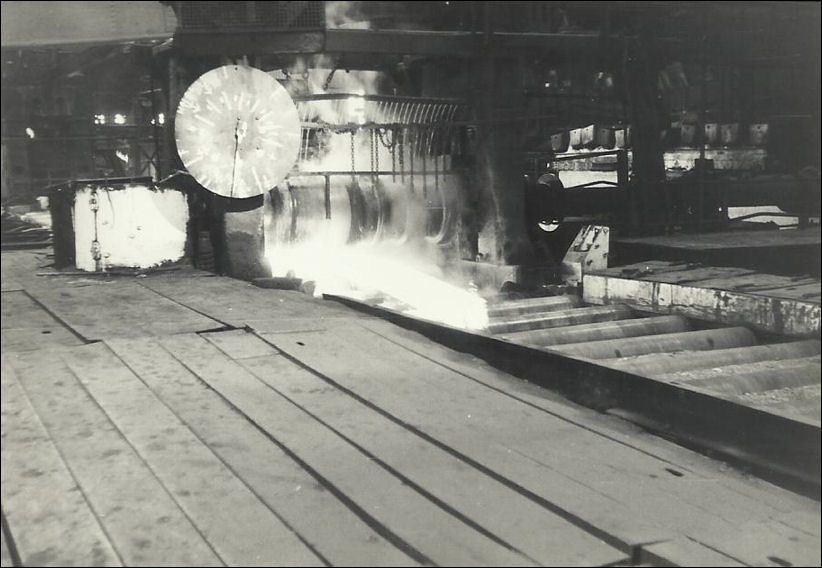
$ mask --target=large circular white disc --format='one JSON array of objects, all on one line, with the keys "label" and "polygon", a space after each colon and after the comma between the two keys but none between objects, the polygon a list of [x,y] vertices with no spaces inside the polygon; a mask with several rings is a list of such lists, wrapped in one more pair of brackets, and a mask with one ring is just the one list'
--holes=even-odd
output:
[{"label": "large circular white disc", "polygon": [[238,65],[227,65],[207,72],[197,79],[186,91],[178,107],[175,119],[175,135],[178,154],[190,174],[204,187],[215,193],[226,197],[245,198],[257,196],[277,186],[292,169],[298,156],[301,137],[301,125],[297,109],[289,94],[277,80],[260,70]]}]

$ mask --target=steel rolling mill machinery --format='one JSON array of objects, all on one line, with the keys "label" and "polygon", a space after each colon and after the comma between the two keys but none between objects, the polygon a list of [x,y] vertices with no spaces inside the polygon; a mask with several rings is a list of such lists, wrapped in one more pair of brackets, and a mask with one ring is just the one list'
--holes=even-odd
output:
[{"label": "steel rolling mill machinery", "polygon": [[158,94],[150,103],[167,116],[165,128],[154,130],[156,185],[188,196],[187,249],[197,267],[272,287],[299,289],[391,321],[598,410],[619,415],[654,432],[817,499],[820,493],[820,156],[818,4],[656,3],[628,2],[161,2],[173,9],[178,24],[172,39],[148,50]]},{"label": "steel rolling mill machinery", "polygon": [[[203,228],[220,234],[211,247],[222,270],[273,286],[308,283],[311,290],[400,322],[489,358],[520,375],[544,383],[540,369],[549,364],[575,368],[549,385],[598,408],[614,408],[651,429],[817,492],[819,479],[819,109],[803,115],[814,96],[797,92],[813,82],[813,56],[795,59],[794,89],[779,90],[746,31],[733,36],[729,10],[711,6],[711,16],[630,3],[601,7],[572,4],[562,8],[524,4],[504,10],[494,5],[431,6],[419,14],[399,16],[375,5],[358,5],[315,46],[300,32],[256,44],[221,25],[217,41],[199,39],[209,15],[184,2],[177,9],[181,24],[174,41],[172,79],[198,81],[183,97],[177,116],[177,146],[184,167],[206,188],[211,183],[223,197],[209,197]],[[329,263],[312,251],[351,248],[391,256],[398,241],[437,263],[442,278],[486,297],[487,321],[421,309],[405,288],[350,261],[374,290],[336,294],[316,265]],[[293,100],[295,112],[288,120],[292,142],[276,188],[259,177],[278,153],[228,148],[224,161],[201,160],[212,128],[247,135],[242,124],[253,102],[225,115],[208,101],[238,85],[249,61],[280,81],[247,80],[249,101]],[[247,58],[201,77],[227,51]],[[742,15],[751,27],[772,13],[753,7]],[[720,425],[732,413],[745,427],[730,432]],[[772,44],[792,24],[786,19],[772,30]],[[283,111],[272,111],[274,127],[287,123]],[[251,173],[238,182],[238,168]]]}]

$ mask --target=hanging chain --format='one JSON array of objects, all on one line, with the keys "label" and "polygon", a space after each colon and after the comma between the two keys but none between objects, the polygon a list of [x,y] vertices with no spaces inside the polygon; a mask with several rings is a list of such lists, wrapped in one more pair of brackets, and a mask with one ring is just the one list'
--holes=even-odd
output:
[{"label": "hanging chain", "polygon": [[90,193],[89,200],[89,207],[92,212],[96,213],[99,209],[99,205],[98,196],[96,188],[93,188]]},{"label": "hanging chain", "polygon": [[383,136],[388,134],[389,130],[387,128],[384,132],[382,128],[378,128],[377,133],[380,141],[383,146],[389,149],[393,149],[396,144],[396,131],[391,130],[391,138],[387,143]]},{"label": "hanging chain", "polygon": [[351,133],[350,143],[351,163],[351,170],[352,180],[356,180],[356,175],[355,152],[355,131],[352,130]]},{"label": "hanging chain", "polygon": [[94,237],[91,243],[90,251],[95,264],[95,271],[97,272],[101,271],[102,249],[98,234],[98,224],[99,198],[97,189],[95,186],[91,191],[89,199],[89,205],[90,209],[93,213],[94,219]]},{"label": "hanging chain", "polygon": [[423,197],[426,202],[426,205],[428,205],[427,169],[428,153],[427,141],[428,137],[428,128],[421,129],[419,138],[420,140],[420,151],[422,162]]},{"label": "hanging chain", "polygon": [[375,139],[374,148],[374,160],[376,176],[379,177],[380,166],[379,161],[379,155],[380,147],[378,143],[380,136],[379,130],[375,130],[374,141]]},{"label": "hanging chain", "polygon": [[406,131],[403,127],[401,138],[399,159],[400,163],[401,182],[404,183],[405,181],[405,143]]},{"label": "hanging chain", "polygon": [[439,150],[437,147],[440,141],[438,138],[442,132],[438,126],[436,129],[432,131],[432,150],[434,162],[434,170],[435,192],[439,197]]},{"label": "hanging chain", "polygon": [[392,171],[392,182],[396,182],[396,174],[397,158],[396,153],[397,131],[392,129],[392,138],[390,150],[391,151]]},{"label": "hanging chain", "polygon": [[408,132],[409,136],[409,156],[410,184],[411,194],[415,193],[414,174],[414,159],[416,140],[417,139],[416,132],[412,127]]},{"label": "hanging chain", "polygon": [[372,178],[374,178],[376,174],[376,162],[375,158],[376,146],[376,138],[374,129],[369,130],[370,160],[370,166]]},{"label": "hanging chain", "polygon": [[373,195],[376,200],[377,208],[377,219],[375,236],[378,237],[382,234],[384,224],[383,207],[383,201],[379,186],[379,177],[380,167],[379,162],[380,140],[380,134],[377,128],[372,130],[372,141],[373,139],[372,152],[373,168],[372,187]]}]

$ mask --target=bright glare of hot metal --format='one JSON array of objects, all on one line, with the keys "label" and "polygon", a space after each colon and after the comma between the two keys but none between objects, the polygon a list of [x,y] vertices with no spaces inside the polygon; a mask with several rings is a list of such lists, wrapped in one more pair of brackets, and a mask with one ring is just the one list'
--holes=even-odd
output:
[{"label": "bright glare of hot metal", "polygon": [[[266,244],[267,256],[273,277],[292,276],[315,283],[314,295],[332,294],[377,304],[417,317],[461,328],[482,329],[487,327],[487,309],[485,300],[474,290],[447,281],[438,263],[439,253],[437,246],[425,239],[425,210],[421,198],[412,196],[414,188],[386,176],[380,180],[396,220],[405,209],[414,221],[404,230],[394,231],[402,237],[390,238],[385,235],[350,243],[351,217],[344,212],[351,207],[346,202],[341,209],[335,209],[331,219],[319,220],[314,212],[297,209],[290,212],[297,221],[293,227],[287,213],[271,221]],[[311,122],[362,125],[369,121],[385,122],[378,108],[367,108],[366,94],[378,94],[382,74],[373,71],[329,72],[329,68],[336,69],[336,63],[328,59],[324,65],[303,66],[311,93],[349,93],[341,106],[332,99],[311,101],[308,117]],[[380,133],[377,142],[366,129],[353,132],[327,132],[322,153],[300,162],[301,172],[383,169],[397,161],[386,142],[392,139],[388,132]],[[349,2],[329,2],[326,9],[335,22],[330,27],[347,25],[353,17]],[[301,205],[309,201],[309,187],[303,187],[301,181],[292,179]]]},{"label": "bright glare of hot metal", "polygon": [[384,306],[417,317],[465,329],[482,329],[488,326],[486,300],[473,291],[444,280],[440,269],[424,250],[405,241],[386,241],[331,245],[319,238],[306,243],[277,247],[268,257],[273,276],[293,276],[315,283],[314,295],[331,294],[348,297],[363,301],[377,302]]}]

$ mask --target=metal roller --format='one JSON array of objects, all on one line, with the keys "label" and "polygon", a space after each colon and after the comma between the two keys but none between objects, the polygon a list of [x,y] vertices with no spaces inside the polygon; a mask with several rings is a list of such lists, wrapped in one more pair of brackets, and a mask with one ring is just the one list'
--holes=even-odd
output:
[{"label": "metal roller", "polygon": [[817,427],[822,419],[820,408],[822,401],[822,394],[818,384],[783,388],[760,392],[733,396],[732,399],[742,404],[779,414],[784,414],[796,418],[815,421]]},{"label": "metal roller", "polygon": [[497,306],[489,305],[488,310],[488,314],[489,318],[498,318],[529,314],[549,312],[571,309],[577,307],[581,304],[581,300],[576,296],[552,296],[550,297],[533,298],[509,302],[505,302]]},{"label": "metal roller", "polygon": [[[266,231],[267,247],[299,243],[320,237],[327,245],[343,245],[349,238],[352,223],[350,197],[345,183],[337,182],[326,187],[325,177],[319,175],[291,176],[287,188],[279,187],[271,193],[271,201],[272,209],[269,224]],[[328,192],[328,203],[325,197],[326,188]]]},{"label": "metal roller", "polygon": [[607,340],[556,346],[552,348],[566,354],[592,359],[603,359],[678,351],[699,351],[749,346],[757,344],[755,334],[745,327],[734,327],[722,329],[694,331]]},{"label": "metal roller", "polygon": [[725,394],[733,395],[758,392],[787,387],[794,387],[820,383],[820,356],[815,357],[775,361],[767,361],[688,371],[663,375],[660,379],[670,382],[674,382]]},{"label": "metal roller", "polygon": [[690,331],[690,327],[686,319],[680,316],[662,316],[639,319],[621,320],[572,326],[553,329],[537,330],[511,333],[504,336],[506,339],[535,346],[548,346],[597,341],[660,334],[665,334]]},{"label": "metal roller", "polygon": [[346,187],[349,197],[349,201],[351,208],[351,230],[349,236],[349,242],[373,240],[379,237],[383,221],[383,199],[377,181],[361,176],[353,181],[349,180]]},{"label": "metal roller", "polygon": [[579,308],[533,315],[529,317],[517,316],[513,319],[491,322],[488,327],[490,332],[496,334],[530,330],[551,328],[606,321],[633,318],[635,313],[628,307],[623,305],[616,305],[612,306],[602,306]]},{"label": "metal roller", "polygon": [[699,352],[688,351],[675,353],[664,353],[644,355],[636,357],[618,358],[601,361],[602,364],[627,372],[654,378],[670,373],[761,361],[791,359],[820,355],[820,340],[805,340],[796,342],[733,348]]}]

